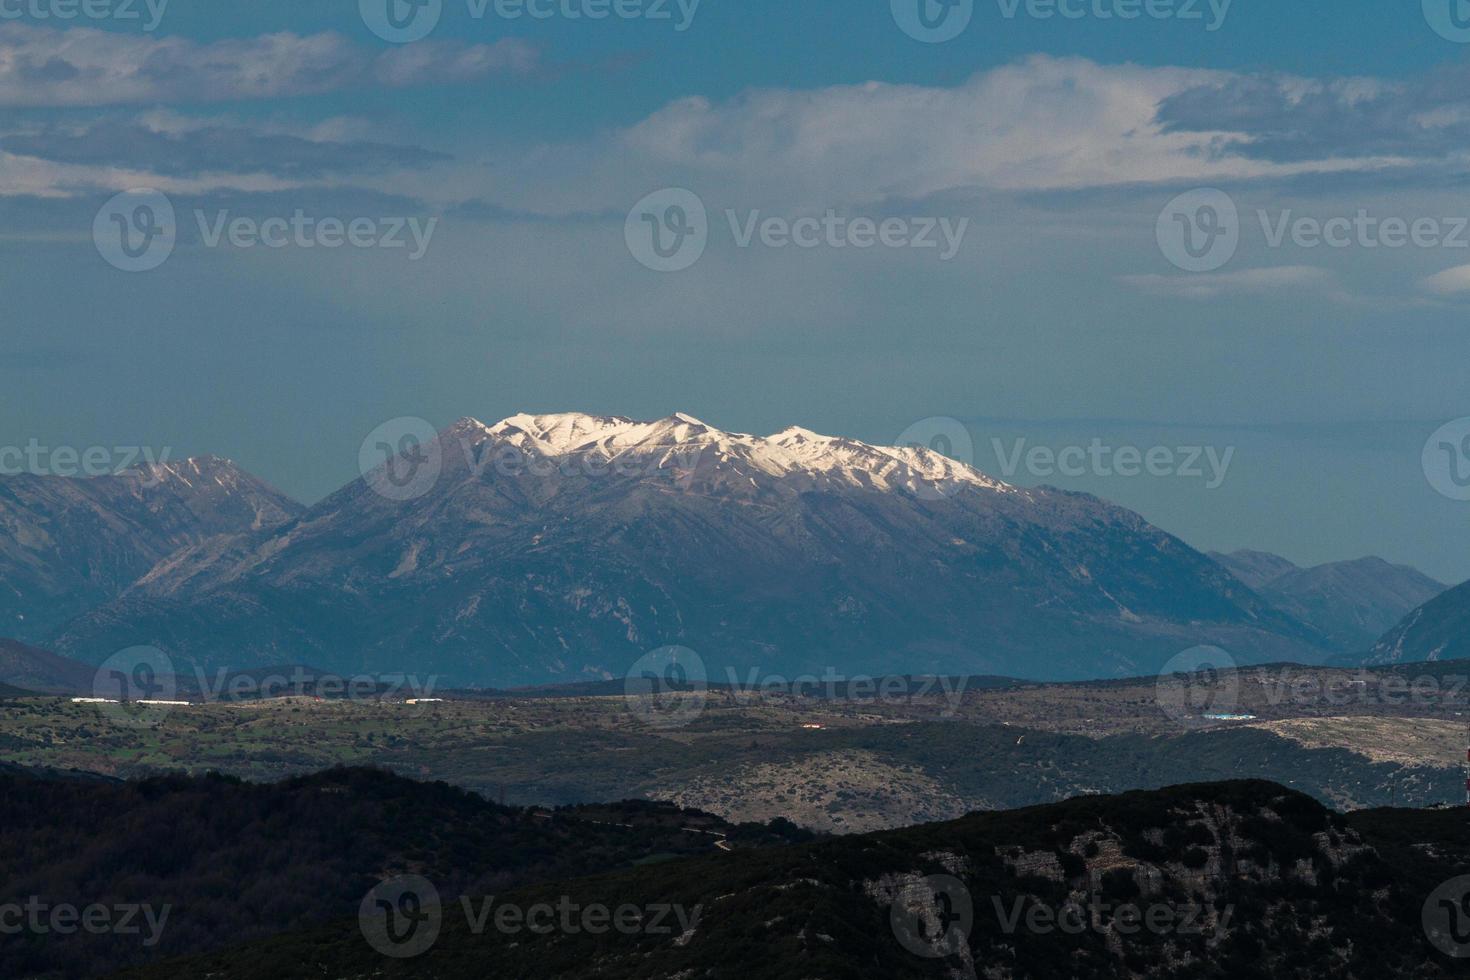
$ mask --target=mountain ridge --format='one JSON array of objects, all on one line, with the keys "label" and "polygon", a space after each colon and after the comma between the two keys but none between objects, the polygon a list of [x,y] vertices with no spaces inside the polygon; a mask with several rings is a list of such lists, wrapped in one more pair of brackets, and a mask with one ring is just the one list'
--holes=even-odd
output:
[{"label": "mountain ridge", "polygon": [[1132,512],[1089,495],[1005,484],[927,447],[877,447],[792,426],[766,438],[722,431],[683,413],[653,421],[564,413],[512,416],[490,426],[468,417],[390,458],[284,524],[190,546],[156,567],[121,598],[77,618],[55,636],[57,652],[93,663],[124,645],[156,644],[187,662],[237,668],[277,662],[310,662],[353,672],[416,668],[438,671],[447,684],[496,686],[618,678],[642,653],[671,643],[695,647],[712,663],[787,672],[835,666],[845,672],[1018,673],[1049,679],[1147,672],[1187,647],[1218,642],[1247,662],[1324,657],[1313,631],[1265,604],[1202,554]]},{"label": "mountain ridge", "polygon": [[[496,896],[502,907],[567,902],[576,907],[670,904],[699,911],[686,928],[610,935],[566,928],[541,935],[521,930],[477,929],[447,893],[432,940],[390,958],[364,940],[365,926],[348,919],[193,958],[151,965],[129,976],[253,979],[288,975],[302,962],[331,977],[585,977],[589,964],[605,977],[1061,977],[1268,976],[1302,978],[1456,975],[1445,934],[1426,931],[1423,909],[1445,879],[1469,867],[1464,820],[1433,812],[1391,811],[1338,814],[1282,785],[1243,780],[1066,800],[1017,810],[975,813],[947,822],[769,848],[715,853],[572,881],[547,882]],[[1057,927],[1060,919],[1022,913],[1086,909],[1084,928]],[[1125,908],[1147,914],[1148,929],[1127,925]]]},{"label": "mountain ridge", "polygon": [[117,597],[170,553],[215,537],[268,528],[299,513],[301,506],[228,460],[210,455],[175,461],[142,464],[111,475],[79,478],[26,474],[0,475],[0,596],[0,634],[38,643],[63,622]]},{"label": "mountain ridge", "polygon": [[1395,564],[1373,556],[1304,568],[1269,552],[1240,551],[1227,555],[1212,552],[1210,556],[1272,604],[1321,632],[1325,643],[1340,654],[1361,654],[1375,643],[1410,612],[1449,588],[1411,566]]}]

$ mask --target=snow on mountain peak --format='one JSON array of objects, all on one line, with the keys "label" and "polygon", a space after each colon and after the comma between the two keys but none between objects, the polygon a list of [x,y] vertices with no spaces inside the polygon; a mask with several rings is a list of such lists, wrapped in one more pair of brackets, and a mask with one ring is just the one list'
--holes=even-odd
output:
[{"label": "snow on mountain peak", "polygon": [[967,485],[999,492],[1015,489],[989,477],[973,467],[923,447],[880,447],[851,439],[824,435],[795,425],[767,437],[723,431],[682,412],[654,421],[639,421],[619,416],[598,416],[573,412],[538,415],[516,414],[492,425],[464,418],[444,434],[478,443],[489,440],[547,457],[592,455],[605,460],[650,453],[666,459],[669,452],[711,454],[716,461],[737,460],[775,477],[800,476],[880,489],[915,489],[934,484]]}]

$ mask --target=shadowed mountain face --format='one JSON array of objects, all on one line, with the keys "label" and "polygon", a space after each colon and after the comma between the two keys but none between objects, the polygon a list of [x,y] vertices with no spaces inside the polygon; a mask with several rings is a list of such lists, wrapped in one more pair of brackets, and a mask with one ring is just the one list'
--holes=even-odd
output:
[{"label": "shadowed mountain face", "polygon": [[27,691],[51,694],[91,694],[96,669],[51,653],[10,640],[0,640],[0,683]]},{"label": "shadowed mountain face", "polygon": [[[222,947],[351,915],[385,869],[409,869],[435,879],[447,894],[490,893],[526,882],[583,876],[632,865],[640,860],[706,853],[722,838],[741,846],[783,840],[776,830],[754,826],[738,828],[710,816],[655,803],[629,803],[549,812],[507,808],[442,783],[421,783],[365,769],[335,770],[277,783],[253,784],[218,776],[195,778],[174,776],[124,783],[83,774],[0,766],[0,904],[23,904],[32,895],[49,904],[148,903],[155,915],[149,927],[140,916],[143,937],[154,931],[157,943],[145,946],[138,935],[81,933],[46,943],[12,929],[0,933],[0,969],[6,977],[100,977],[132,964]],[[787,828],[797,839],[811,835]]]},{"label": "shadowed mountain face", "polygon": [[298,513],[301,507],[228,461],[209,457],[132,468],[114,476],[80,479],[25,474],[0,476],[0,634],[36,642],[68,619],[119,596],[168,554],[220,535],[232,535],[279,524]]},{"label": "shadowed mountain face", "polygon": [[1348,653],[1363,652],[1412,610],[1445,591],[1445,585],[1408,566],[1394,565],[1376,557],[1326,564],[1311,568],[1300,568],[1285,559],[1268,553],[1244,551],[1229,555],[1211,554],[1215,559],[1274,606],[1318,630],[1332,649]]},{"label": "shadowed mountain face", "polygon": [[1285,558],[1271,553],[1244,549],[1228,554],[1211,552],[1210,556],[1229,571],[1238,579],[1252,589],[1259,590],[1267,586],[1274,580],[1288,573],[1301,570],[1297,565]]},{"label": "shadowed mountain face", "polygon": [[159,565],[124,597],[69,624],[54,644],[61,653],[93,662],[134,643],[158,644],[178,660],[215,667],[308,661],[336,671],[432,671],[447,683],[503,685],[619,676],[647,650],[674,643],[692,646],[712,665],[779,671],[1001,673],[1048,679],[1150,672],[1180,650],[1207,642],[1227,647],[1243,661],[1322,657],[1313,632],[1266,604],[1204,556],[1128,511],[1087,495],[1010,487],[927,449],[875,447],[793,428],[766,438],[722,432],[683,415],[649,423],[579,415],[513,417],[493,426],[465,419],[414,451],[415,464],[399,457],[282,526],[194,546]]},{"label": "shadowed mountain face", "polygon": [[1438,596],[1410,613],[1381,638],[1368,658],[1368,663],[1381,664],[1460,659],[1470,653],[1470,583],[1465,583]]}]

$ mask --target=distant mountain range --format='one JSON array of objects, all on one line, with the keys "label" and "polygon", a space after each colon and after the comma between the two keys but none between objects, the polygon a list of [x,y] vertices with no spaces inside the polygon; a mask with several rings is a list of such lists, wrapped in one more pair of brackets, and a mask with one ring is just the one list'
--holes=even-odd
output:
[{"label": "distant mountain range", "polygon": [[1409,614],[1376,644],[1369,658],[1370,663],[1381,664],[1423,661],[1440,661],[1463,658],[1470,649],[1470,582],[1444,593]]},{"label": "distant mountain range", "polygon": [[302,513],[302,507],[225,460],[206,457],[137,467],[114,476],[78,479],[23,474],[0,477],[0,634],[34,642],[44,639],[70,618],[116,598],[168,556],[183,547],[200,544],[218,535],[234,535],[279,524]]},{"label": "distant mountain range", "polygon": [[1382,562],[1299,570],[1283,559],[1205,556],[1132,512],[1085,494],[1010,486],[924,447],[881,447],[792,428],[768,437],[725,432],[683,414],[656,421],[566,414],[512,417],[491,426],[466,418],[306,509],[226,461],[204,457],[94,480],[1,476],[0,611],[11,635],[92,665],[128,646],[163,647],[182,671],[309,662],[340,673],[415,671],[438,676],[441,686],[509,686],[618,678],[647,651],[669,644],[690,646],[722,680],[722,671],[1001,674],[1049,680],[1151,673],[1181,650],[1208,643],[1229,649],[1241,662],[1316,661],[1376,638],[1374,623],[1393,621],[1439,583]]},{"label": "distant mountain range", "polygon": [[1302,568],[1280,556],[1260,551],[1238,551],[1230,555],[1211,553],[1211,557],[1276,607],[1320,632],[1326,645],[1342,653],[1363,653],[1413,610],[1446,591],[1447,586],[1408,566],[1390,564],[1381,558],[1373,557]]},{"label": "distant mountain range", "polygon": [[1148,673],[1184,648],[1214,642],[1247,659],[1320,659],[1325,654],[1312,630],[1262,601],[1202,554],[1122,508],[1087,495],[1008,486],[928,449],[878,447],[792,428],[767,438],[725,432],[681,414],[653,422],[570,414],[512,417],[492,426],[463,419],[417,450],[438,477],[406,495],[389,478],[409,464],[397,459],[287,521],[193,543],[160,562],[120,596],[77,617],[53,637],[57,651],[92,663],[134,643],[158,644],[178,660],[212,668],[306,661],[337,671],[428,671],[453,684],[505,685],[618,677],[646,651],[668,644],[693,646],[709,664],[784,673],[937,671],[1061,678]]}]

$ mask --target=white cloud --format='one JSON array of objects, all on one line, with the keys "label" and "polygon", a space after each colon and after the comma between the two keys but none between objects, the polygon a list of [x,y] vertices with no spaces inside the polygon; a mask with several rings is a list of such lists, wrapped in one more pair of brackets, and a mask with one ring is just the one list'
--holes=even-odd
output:
[{"label": "white cloud", "polygon": [[1056,191],[1187,182],[1224,182],[1345,171],[1372,171],[1407,162],[1398,158],[1342,156],[1276,161],[1221,149],[1249,143],[1241,132],[1169,131],[1156,117],[1160,105],[1173,96],[1246,76],[1197,69],[1098,64],[1087,59],[1034,56],[946,88],[872,82],[807,90],[762,89],[719,102],[700,97],[676,99],[631,126],[577,143],[510,150],[456,174],[439,174],[421,183],[421,193],[477,198],[511,209],[557,216],[625,207],[657,186],[686,186],[706,197],[710,205],[799,209],[918,199],[939,193]]},{"label": "white cloud", "polygon": [[1448,269],[1423,279],[1420,284],[1423,289],[1432,294],[1445,297],[1459,295],[1470,291],[1470,264]]},{"label": "white cloud", "polygon": [[426,44],[379,53],[356,46],[335,32],[304,36],[287,32],[203,44],[183,38],[125,34],[86,28],[59,30],[13,23],[0,25],[0,106],[23,107],[95,106],[148,102],[209,102],[318,94],[357,85],[377,84],[391,87],[477,78],[499,73],[523,73],[535,67],[536,51],[523,42],[507,38],[490,45]]}]

